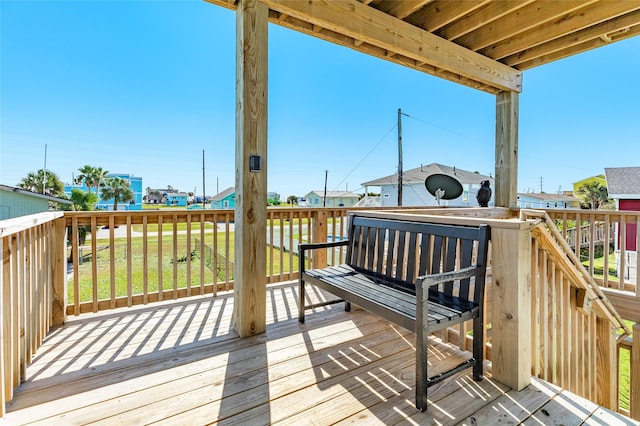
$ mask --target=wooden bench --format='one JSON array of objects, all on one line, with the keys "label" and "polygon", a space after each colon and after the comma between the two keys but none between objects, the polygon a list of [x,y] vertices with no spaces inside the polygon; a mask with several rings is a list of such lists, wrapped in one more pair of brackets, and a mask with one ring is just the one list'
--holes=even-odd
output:
[{"label": "wooden bench", "polygon": [[[349,218],[348,240],[323,243],[300,244],[299,322],[304,323],[305,310],[343,301],[348,312],[351,303],[416,333],[416,407],[421,411],[426,410],[428,387],[464,369],[473,367],[473,378],[481,381],[483,373],[484,320],[483,305],[487,253],[490,230],[487,224],[475,227],[365,217],[352,214]],[[431,333],[473,318],[473,351],[472,358],[443,373],[431,377],[427,375],[427,336]],[[310,250],[326,249],[346,246],[346,259],[344,264],[309,270],[305,268],[306,253]],[[310,283],[335,295],[341,299],[309,305],[305,302],[305,283]]]}]

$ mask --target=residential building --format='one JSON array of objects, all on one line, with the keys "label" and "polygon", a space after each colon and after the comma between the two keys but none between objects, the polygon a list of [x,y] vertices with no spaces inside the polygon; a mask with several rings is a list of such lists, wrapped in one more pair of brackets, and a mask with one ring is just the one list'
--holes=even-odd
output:
[{"label": "residential building", "polygon": [[579,199],[573,195],[565,194],[530,193],[518,193],[518,207],[522,208],[545,209],[557,209],[580,208],[580,199]]},{"label": "residential building", "polygon": [[71,205],[72,201],[65,199],[37,193],[19,188],[0,184],[0,220],[10,219],[17,217],[49,211],[52,202],[67,204]]},{"label": "residential building", "polygon": [[359,195],[349,191],[330,191],[317,190],[309,192],[305,196],[307,207],[352,207],[359,201],[360,197]]},{"label": "residential building", "polygon": [[166,206],[176,206],[183,207],[188,205],[189,197],[189,193],[181,192],[171,192],[166,194],[165,199],[166,197]]},{"label": "residential building", "polygon": [[[118,210],[142,210],[143,194],[142,178],[134,176],[130,174],[110,173],[109,172],[108,177],[119,177],[128,182],[133,193],[133,199],[128,203],[118,203]],[[98,189],[97,194],[99,199],[95,207],[99,210],[113,210],[114,203],[114,199],[106,200],[102,199],[100,190]],[[88,187],[84,183],[80,184],[66,184],[64,188],[65,194],[70,197],[72,189],[80,189],[84,191],[89,191]],[[91,191],[95,191],[94,187]]]},{"label": "residential building", "polygon": [[593,183],[593,182],[601,184],[602,186],[606,186],[607,184],[605,176],[606,175],[600,174],[599,175],[591,176],[573,183],[573,192],[574,196],[579,194],[579,190],[584,184],[589,183]]},{"label": "residential building", "polygon": [[217,194],[211,198],[211,209],[235,209],[235,187],[230,187]]},{"label": "residential building", "polygon": [[[494,179],[490,176],[483,175],[477,172],[470,172],[465,170],[436,163],[434,163],[409,170],[403,172],[402,206],[435,206],[440,205],[456,207],[469,206],[478,206],[476,197],[482,181],[488,180],[493,191],[494,186]],[[437,174],[447,175],[459,181],[463,189],[462,194],[457,198],[450,200],[438,200],[426,190],[425,182],[428,177]],[[365,188],[365,193],[370,193],[369,186],[380,187],[380,205],[384,207],[398,206],[398,173],[368,181],[362,184]],[[494,192],[488,206],[494,206]]]}]

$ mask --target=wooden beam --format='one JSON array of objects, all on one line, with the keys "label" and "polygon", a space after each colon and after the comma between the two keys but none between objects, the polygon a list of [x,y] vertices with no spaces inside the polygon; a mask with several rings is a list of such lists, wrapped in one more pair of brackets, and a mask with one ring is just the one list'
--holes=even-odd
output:
[{"label": "wooden beam", "polygon": [[[354,0],[329,1],[323,0],[308,2],[293,0],[265,0],[271,9],[349,37],[383,49],[456,74],[501,90],[521,92],[521,74],[513,69],[441,38],[415,26]],[[354,47],[353,41],[348,47]]]},{"label": "wooden beam", "polygon": [[[497,60],[537,45],[601,23],[609,18],[622,15],[640,9],[640,2],[610,1],[592,5],[564,14],[561,19],[555,20],[510,38],[507,42],[495,44],[478,52]],[[557,3],[564,5],[565,1]]]},{"label": "wooden beam", "polygon": [[[508,65],[513,66],[532,60],[539,57],[563,50],[590,40],[597,39],[604,35],[608,35],[615,32],[626,29],[635,25],[640,21],[640,10],[638,10],[615,18],[596,26],[592,26],[584,29],[536,46],[514,55],[507,57],[502,61]],[[616,41],[616,39],[609,37],[610,42]]]},{"label": "wooden beam", "polygon": [[52,287],[51,326],[56,327],[66,323],[67,290],[66,281],[66,268],[67,264],[66,260],[66,235],[65,218],[62,217],[55,220],[53,224],[53,237],[51,243],[53,254],[52,275]]},{"label": "wooden beam", "polygon": [[437,0],[427,5],[406,21],[410,23],[424,29],[429,32],[434,32],[440,29],[462,17],[470,14],[477,9],[488,3],[488,0],[476,1],[471,2],[467,1]]},{"label": "wooden beam", "polygon": [[516,390],[521,390],[531,382],[531,359],[532,355],[531,338],[532,327],[531,319],[531,231],[527,228],[517,230],[491,227],[492,271],[492,378]]},{"label": "wooden beam", "polygon": [[401,1],[385,2],[378,5],[379,10],[380,10],[399,19],[403,19],[410,15],[419,10],[426,4],[433,0],[405,0]]},{"label": "wooden beam", "polygon": [[[233,318],[235,331],[242,337],[263,333],[266,329],[266,237],[267,151],[267,139],[268,15],[269,11],[266,4],[257,0],[240,0],[237,7],[236,36],[236,73],[236,196],[235,219],[234,306]],[[252,157],[256,161],[250,165]]]},{"label": "wooden beam", "polygon": [[496,97],[496,125],[495,158],[495,207],[517,207],[518,133],[519,100],[518,93],[512,92],[500,92]]},{"label": "wooden beam", "polygon": [[517,34],[529,34],[525,31],[564,15],[569,11],[579,9],[591,3],[595,2],[595,0],[583,1],[585,0],[564,0],[560,2],[535,2],[513,12],[507,15],[500,21],[501,25],[492,27],[488,29],[483,26],[476,31],[471,32],[460,38],[456,42],[474,51],[478,51],[506,39],[512,37]]},{"label": "wooden beam", "polygon": [[521,8],[535,0],[516,0],[518,1],[500,2],[492,2],[481,8],[475,10],[438,32],[439,36],[448,40],[453,40],[492,22],[493,22],[514,11]]}]

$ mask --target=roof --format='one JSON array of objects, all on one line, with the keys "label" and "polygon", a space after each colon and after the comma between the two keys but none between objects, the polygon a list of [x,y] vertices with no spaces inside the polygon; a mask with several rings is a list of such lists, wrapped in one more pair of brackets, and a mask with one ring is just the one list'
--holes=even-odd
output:
[{"label": "roof", "polygon": [[49,201],[72,205],[73,203],[71,200],[37,193],[19,188],[0,184],[0,190],[4,190],[8,192],[13,192],[35,197],[45,199]]},{"label": "roof", "polygon": [[[636,0],[624,1],[566,1],[530,0],[521,1],[503,0],[468,1],[430,0],[381,0],[305,1],[263,0],[269,9],[268,14],[270,22],[429,74],[495,94],[501,91],[522,91],[522,71],[640,34],[640,2]],[[239,2],[235,0],[206,0],[231,9],[236,9]]]},{"label": "roof", "polygon": [[326,191],[326,196],[324,190],[314,190],[309,193],[315,193],[321,197],[330,198],[359,198],[360,196],[350,191]]},{"label": "roof", "polygon": [[213,196],[210,200],[212,201],[221,200],[235,193],[235,187],[229,187],[223,191]]},{"label": "roof", "polygon": [[640,167],[621,167],[619,168],[605,168],[605,172],[607,183],[607,188],[610,198],[625,198],[624,195],[629,195],[636,196],[640,195]]},{"label": "roof", "polygon": [[[464,184],[478,184],[484,180],[488,180],[493,184],[494,179],[492,177],[469,171],[436,163],[432,163],[428,165],[405,171],[403,171],[403,184],[424,184],[427,177],[436,174],[443,174],[453,177]],[[398,173],[387,176],[360,184],[363,186],[372,186],[395,185],[398,183]]]},{"label": "roof", "polygon": [[572,202],[581,201],[576,197],[571,195],[550,193],[518,193],[518,196],[547,201],[565,201]]}]

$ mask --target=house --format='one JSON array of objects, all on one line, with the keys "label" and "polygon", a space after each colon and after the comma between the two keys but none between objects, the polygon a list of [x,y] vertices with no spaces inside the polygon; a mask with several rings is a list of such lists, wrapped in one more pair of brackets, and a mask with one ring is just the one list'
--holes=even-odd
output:
[{"label": "house", "polygon": [[[133,193],[133,199],[128,203],[118,203],[118,210],[142,210],[143,192],[142,178],[130,174],[112,173],[108,173],[107,177],[119,177],[128,182]],[[97,194],[99,199],[96,205],[97,210],[113,210],[114,200],[103,200],[101,197],[101,191],[98,189]],[[64,188],[64,193],[70,197],[72,189],[80,189],[86,192],[90,189],[83,183],[79,184],[66,184]]]},{"label": "house", "polygon": [[74,203],[70,200],[37,193],[19,188],[0,184],[0,220],[4,220],[27,215],[49,211],[50,209],[50,203],[55,202],[70,205]]},{"label": "house", "polygon": [[[640,211],[640,167],[621,167],[619,168],[605,168],[606,181],[609,197],[614,199],[616,210],[627,211]],[[636,252],[636,245],[637,225],[634,223],[627,223],[626,228],[626,250],[629,252]]]},{"label": "house", "polygon": [[518,207],[523,208],[555,209],[580,208],[580,199],[572,195],[566,194],[528,193],[518,193]]},{"label": "house", "polygon": [[211,198],[211,209],[231,209],[235,208],[235,187],[230,187],[217,194]]},{"label": "house", "polygon": [[[478,206],[476,196],[482,181],[487,180],[494,189],[494,179],[490,176],[483,175],[476,172],[470,172],[465,170],[436,163],[409,170],[403,172],[402,206],[433,206],[442,205],[458,207],[467,206]],[[438,200],[426,190],[425,182],[428,177],[436,174],[441,174],[449,176],[457,180],[461,183],[463,191],[460,197],[450,200]],[[373,186],[380,187],[380,205],[384,207],[398,205],[398,173],[369,181],[361,184],[365,187],[365,193],[369,192],[368,187]],[[493,193],[489,205],[494,206],[494,198]]]},{"label": "house", "polygon": [[178,206],[183,207],[188,205],[189,198],[189,194],[185,192],[171,192],[166,194],[166,206]]},{"label": "house", "polygon": [[359,201],[360,197],[359,195],[349,191],[331,191],[318,190],[309,192],[305,196],[307,207],[352,207]]},{"label": "house", "polygon": [[602,185],[602,186],[606,186],[607,185],[605,175],[600,174],[598,175],[592,176],[573,183],[573,193],[574,195],[579,194],[579,191],[582,186],[588,183],[598,183]]}]

